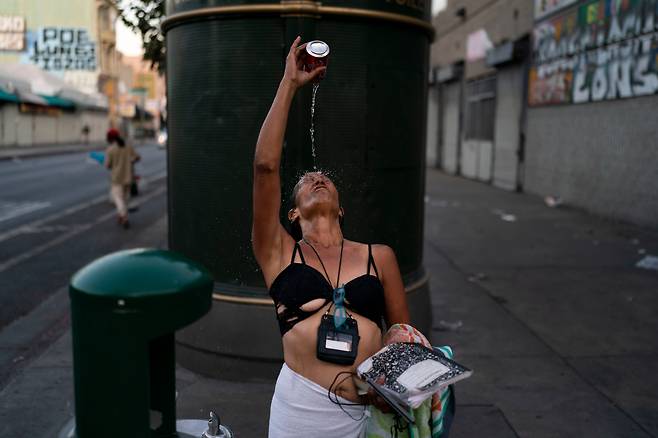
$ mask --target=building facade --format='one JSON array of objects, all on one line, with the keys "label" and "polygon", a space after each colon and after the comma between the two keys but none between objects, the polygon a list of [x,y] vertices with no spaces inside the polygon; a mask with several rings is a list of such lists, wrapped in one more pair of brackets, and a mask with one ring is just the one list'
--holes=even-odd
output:
[{"label": "building facade", "polygon": [[435,19],[437,38],[432,48],[432,91],[430,95],[427,154],[428,162],[456,174],[491,183],[502,188],[561,198],[565,203],[608,217],[651,226],[658,225],[658,2],[654,0],[504,0],[494,1],[452,0]]},{"label": "building facade", "polygon": [[117,51],[116,44],[116,32],[115,28],[118,16],[118,12],[114,3],[107,0],[95,0],[96,5],[97,29],[97,45],[99,66],[98,64],[99,75],[97,82],[99,91],[107,97],[110,123],[114,127],[118,127],[120,123],[119,105],[120,105],[119,99],[120,91],[118,85],[121,60],[121,54]]},{"label": "building facade", "polygon": [[[119,99],[118,83],[119,56],[115,46],[115,26],[117,11],[113,3],[106,0],[66,0],[56,1],[24,0],[3,0],[0,4],[0,66],[5,66],[4,76],[0,81],[3,85],[4,94],[18,96],[18,102],[12,102],[12,97],[2,99],[3,124],[3,146],[23,146],[46,143],[56,143],[93,140],[101,140],[108,127],[118,125]],[[24,101],[20,94],[16,94],[16,83],[22,83],[19,66],[24,66],[25,74],[37,83],[21,84],[23,96],[26,92],[26,85],[34,95],[40,94],[59,99]],[[42,131],[51,132],[46,126],[70,125],[66,120],[77,118],[86,120],[75,124],[77,129],[73,135],[71,128],[58,130],[59,134],[51,137],[37,134]],[[64,102],[59,94],[71,91],[78,97]],[[54,86],[59,80],[63,81],[61,86],[50,89],[38,80]],[[20,126],[34,125],[33,132],[25,132]],[[38,74],[32,67],[44,72],[45,76]],[[32,120],[29,124],[23,118]]]},{"label": "building facade", "polygon": [[3,0],[0,6],[0,15],[22,19],[24,23],[23,39],[24,43],[20,50],[0,50],[0,63],[22,63],[38,65],[43,70],[59,76],[68,83],[87,93],[98,92],[98,78],[101,73],[101,54],[98,49],[99,21],[98,0],[63,0],[54,2],[35,0]]},{"label": "building facade", "polygon": [[140,57],[122,56],[122,65],[130,67],[131,77],[124,82],[131,85],[127,87],[128,93],[124,101],[128,101],[133,115],[131,120],[132,132],[135,137],[151,137],[159,130],[164,128],[163,124],[166,117],[165,113],[166,103],[166,88],[164,76],[151,67],[151,61],[145,61]]}]

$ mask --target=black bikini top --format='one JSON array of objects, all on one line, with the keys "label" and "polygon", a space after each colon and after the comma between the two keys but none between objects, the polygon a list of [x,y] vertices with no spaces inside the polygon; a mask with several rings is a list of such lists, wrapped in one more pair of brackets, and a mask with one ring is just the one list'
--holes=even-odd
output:
[{"label": "black bikini top", "polygon": [[[275,303],[280,331],[282,336],[296,324],[316,313],[319,309],[308,311],[301,310],[301,306],[318,298],[326,300],[320,309],[333,299],[333,288],[325,277],[318,270],[306,264],[299,242],[295,244],[290,263],[276,278],[269,289],[269,293]],[[377,325],[381,327],[384,311],[384,291],[372,254],[370,243],[368,249],[367,273],[348,281],[344,286],[345,292],[345,307],[350,310],[373,321]],[[295,258],[298,251],[302,263],[296,263]],[[369,274],[371,265],[376,275]]]}]

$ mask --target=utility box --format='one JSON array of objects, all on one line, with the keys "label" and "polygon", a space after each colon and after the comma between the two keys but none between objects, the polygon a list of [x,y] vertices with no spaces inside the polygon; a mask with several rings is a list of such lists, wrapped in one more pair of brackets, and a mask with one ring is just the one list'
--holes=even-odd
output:
[{"label": "utility box", "polygon": [[122,251],[105,256],[84,267],[72,278],[70,287],[74,365],[76,437],[176,437],[174,332],[203,316],[210,309],[213,279],[207,270],[191,260],[172,252],[150,249],[139,249]]}]

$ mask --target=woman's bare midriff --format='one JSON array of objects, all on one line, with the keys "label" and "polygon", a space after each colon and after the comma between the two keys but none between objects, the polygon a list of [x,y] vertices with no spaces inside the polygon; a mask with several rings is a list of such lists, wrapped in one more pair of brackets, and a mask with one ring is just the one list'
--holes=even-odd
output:
[{"label": "woman's bare midriff", "polygon": [[[350,312],[357,321],[360,339],[357,357],[354,364],[350,366],[338,365],[322,361],[316,358],[317,340],[317,332],[321,317],[329,306],[328,305],[310,317],[294,325],[283,337],[284,359],[289,368],[304,377],[328,389],[338,374],[342,372],[356,372],[357,365],[378,351],[382,346],[382,337],[380,328],[371,320],[354,313]],[[360,402],[353,379],[345,373],[339,376],[337,382],[343,381],[340,385],[334,387],[337,395],[354,402]]]}]

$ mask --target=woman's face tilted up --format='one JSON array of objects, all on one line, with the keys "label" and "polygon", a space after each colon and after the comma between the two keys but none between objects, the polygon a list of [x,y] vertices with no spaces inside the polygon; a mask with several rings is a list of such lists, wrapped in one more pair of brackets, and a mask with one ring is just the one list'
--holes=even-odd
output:
[{"label": "woman's face tilted up", "polygon": [[293,192],[294,197],[295,207],[291,212],[294,216],[290,219],[302,218],[307,219],[316,214],[335,214],[337,218],[340,213],[340,208],[338,191],[333,183],[326,175],[321,172],[308,172],[302,176],[296,185]]}]

